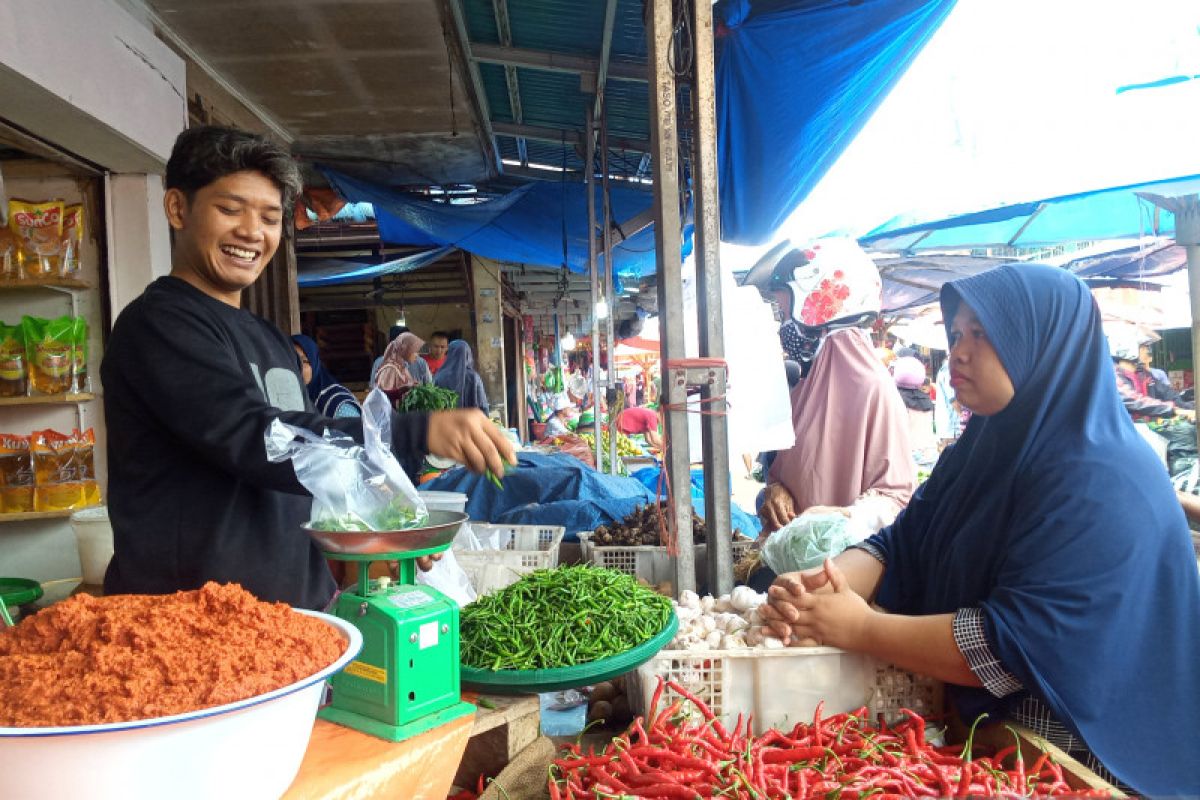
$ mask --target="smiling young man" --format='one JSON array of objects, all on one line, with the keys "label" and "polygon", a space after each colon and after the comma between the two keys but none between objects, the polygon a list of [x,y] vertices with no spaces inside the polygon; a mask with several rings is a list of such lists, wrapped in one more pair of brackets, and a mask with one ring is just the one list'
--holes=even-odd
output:
[{"label": "smiling young man", "polygon": [[[361,419],[329,419],[315,412],[305,390],[298,359],[289,339],[273,325],[241,308],[241,296],[267,266],[280,244],[284,222],[301,187],[299,172],[287,151],[262,137],[230,129],[201,126],[180,134],[167,166],[164,211],[173,236],[171,273],[155,281],[118,315],[102,363],[109,460],[109,514],[114,529],[115,553],[104,580],[106,593],[165,593],[198,587],[207,581],[237,582],[262,599],[310,608],[323,608],[336,589],[324,558],[300,529],[312,502],[296,479],[291,463],[273,464],[266,459],[264,432],[274,419],[318,432],[334,427],[362,441]],[[501,471],[503,459],[515,464],[511,446],[478,410],[392,416],[392,447],[402,464],[414,464],[428,451],[463,462],[476,471]]]}]

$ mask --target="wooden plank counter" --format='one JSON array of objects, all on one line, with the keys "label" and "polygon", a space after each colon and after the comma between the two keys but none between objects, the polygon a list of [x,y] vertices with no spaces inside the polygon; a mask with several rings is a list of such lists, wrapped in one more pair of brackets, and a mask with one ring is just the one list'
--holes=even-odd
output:
[{"label": "wooden plank counter", "polygon": [[438,800],[446,798],[476,719],[468,715],[402,742],[390,742],[320,719],[316,721],[308,748],[298,773],[283,800]]},{"label": "wooden plank counter", "polygon": [[[462,767],[472,783],[480,773],[495,774],[539,734],[538,697],[510,697],[488,696],[486,702],[496,708],[478,707],[475,716],[465,716],[406,741],[393,743],[318,718],[301,767],[283,800],[444,800]],[[463,692],[463,700],[478,704],[478,694]]]}]

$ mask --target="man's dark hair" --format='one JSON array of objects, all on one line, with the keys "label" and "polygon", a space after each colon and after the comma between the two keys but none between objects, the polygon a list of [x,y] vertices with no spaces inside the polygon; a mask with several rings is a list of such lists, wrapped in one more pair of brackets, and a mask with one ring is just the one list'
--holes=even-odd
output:
[{"label": "man's dark hair", "polygon": [[430,336],[430,340],[438,337],[445,338],[448,342],[451,338],[448,333],[443,331],[434,331]]},{"label": "man's dark hair", "polygon": [[227,175],[243,171],[257,171],[269,178],[280,190],[285,214],[289,213],[303,186],[298,167],[286,148],[262,136],[235,129],[213,126],[198,126],[184,131],[176,139],[166,170],[166,188],[181,190],[190,203],[197,191]]},{"label": "man's dark hair", "polygon": [[388,338],[389,343],[395,340],[396,338],[404,333],[410,332],[410,328],[404,325],[394,325],[389,329]]}]

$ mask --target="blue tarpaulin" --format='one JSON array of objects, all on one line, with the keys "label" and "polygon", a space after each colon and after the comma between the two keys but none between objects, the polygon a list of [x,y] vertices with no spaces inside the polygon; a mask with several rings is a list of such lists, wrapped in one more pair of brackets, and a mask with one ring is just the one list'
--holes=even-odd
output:
[{"label": "blue tarpaulin", "polygon": [[[560,525],[565,526],[567,539],[575,539],[578,532],[593,530],[599,525],[618,522],[639,507],[656,501],[658,469],[654,468],[641,469],[634,477],[611,476],[598,472],[571,455],[520,452],[518,468],[510,468],[503,480],[503,492],[484,477],[470,473],[464,468],[456,468],[421,486],[421,490],[459,492],[468,495],[466,510],[471,519],[494,523]],[[733,526],[752,538],[758,535],[760,526],[756,518],[731,505]],[[703,477],[695,471],[692,477],[692,498],[695,514],[704,517]]]},{"label": "blue tarpaulin", "polygon": [[[573,272],[588,271],[588,226],[586,186],[582,183],[534,181],[499,198],[473,204],[450,204],[430,201],[396,189],[363,181],[328,169],[322,170],[337,192],[348,200],[372,202],[382,240],[393,243],[416,245],[451,245],[488,258],[519,263],[556,267],[566,263]],[[656,271],[653,230],[652,226],[614,246],[614,262],[617,275],[639,277]],[[610,188],[613,218],[619,223],[632,218],[651,208],[652,193],[616,186]],[[602,203],[597,187],[597,209]],[[564,219],[567,242],[564,254]]]},{"label": "blue tarpaulin", "polygon": [[914,225],[899,225],[893,222],[886,223],[858,240],[869,249],[901,252],[979,247],[1034,247],[1074,241],[1119,239],[1171,235],[1174,231],[1174,216],[1147,198],[1188,196],[1200,192],[1200,174],[1080,193],[1011,205]]},{"label": "blue tarpaulin", "polygon": [[323,259],[317,260],[301,259],[298,266],[297,283],[302,287],[334,285],[349,282],[365,280],[384,275],[411,272],[434,263],[453,250],[450,246],[432,248],[382,263],[371,263],[350,259]]},{"label": "blue tarpaulin", "polygon": [[721,0],[713,11],[718,20],[716,80],[722,240],[742,244],[760,244],[768,240],[842,153],[954,6],[953,0]]}]

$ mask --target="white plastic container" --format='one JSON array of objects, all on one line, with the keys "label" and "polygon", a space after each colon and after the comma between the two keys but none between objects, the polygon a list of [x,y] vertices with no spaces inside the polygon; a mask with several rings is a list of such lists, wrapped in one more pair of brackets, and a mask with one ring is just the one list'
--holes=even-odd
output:
[{"label": "white plastic container", "polygon": [[297,609],[335,626],[347,643],[347,649],[337,661],[310,677],[268,693],[237,702],[178,715],[122,723],[52,728],[0,728],[0,798],[68,797],[95,800],[212,800],[257,800],[280,797],[295,778],[306,751],[326,679],[349,663],[362,647],[361,633],[353,626],[333,616]]},{"label": "white plastic container", "polygon": [[[739,715],[753,715],[756,733],[772,727],[788,730],[801,721],[811,721],[818,702],[823,701],[826,716],[867,706],[872,717],[881,712],[889,721],[900,717],[899,708],[909,708],[924,715],[941,713],[942,683],[878,662],[867,656],[831,647],[808,647],[777,650],[662,650],[625,679],[632,712],[645,716],[659,677],[676,682],[705,701],[721,721],[731,729]],[[661,708],[679,697],[665,688]]]},{"label": "white plastic container", "polygon": [[501,549],[455,550],[459,565],[466,571],[476,592],[480,595],[491,593],[514,583],[523,576],[538,569],[557,568],[560,546],[565,534],[565,527],[534,525],[492,525],[481,523],[472,523],[473,530],[481,542],[494,543]]},{"label": "white plastic container", "polygon": [[418,491],[418,495],[425,503],[428,510],[439,510],[465,513],[468,500],[468,495],[456,492],[430,491]]},{"label": "white plastic container", "polygon": [[114,553],[113,534],[106,506],[97,506],[73,512],[69,518],[76,538],[82,573],[83,583],[93,585],[102,585],[107,567]]}]

